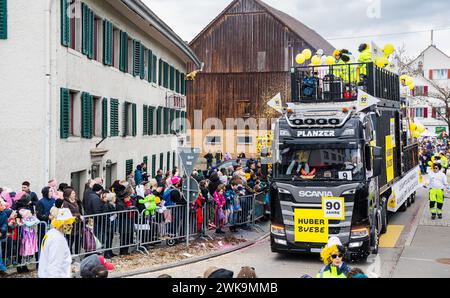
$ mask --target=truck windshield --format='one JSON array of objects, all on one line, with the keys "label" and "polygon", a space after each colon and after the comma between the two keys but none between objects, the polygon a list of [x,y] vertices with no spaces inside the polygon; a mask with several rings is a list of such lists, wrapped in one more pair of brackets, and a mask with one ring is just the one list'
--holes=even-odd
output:
[{"label": "truck windshield", "polygon": [[281,161],[276,164],[275,174],[277,179],[306,180],[361,180],[364,176],[364,166],[362,160],[362,152],[361,148],[350,149],[342,148],[330,148],[310,149],[304,150],[297,148],[286,148],[281,150]]}]

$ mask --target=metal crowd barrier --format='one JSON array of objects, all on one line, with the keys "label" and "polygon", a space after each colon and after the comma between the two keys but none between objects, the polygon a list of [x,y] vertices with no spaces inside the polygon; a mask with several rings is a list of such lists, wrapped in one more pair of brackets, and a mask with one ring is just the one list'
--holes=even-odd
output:
[{"label": "metal crowd barrier", "polygon": [[[148,246],[163,243],[170,246],[175,244],[186,238],[186,205],[174,205],[162,210],[156,211],[152,214],[146,213],[146,209],[140,212],[136,209],[107,213],[83,216],[76,221],[70,234],[66,238],[73,258],[80,257],[96,253],[112,253],[118,250],[122,253],[129,253],[129,249],[141,251],[147,251]],[[40,245],[45,234],[51,226],[44,222],[40,223],[32,227],[18,226],[8,238],[1,242],[1,256],[6,267],[17,267],[38,263]],[[245,225],[253,223],[264,216],[264,193],[238,197],[240,209],[235,210],[227,204],[224,209],[224,227]],[[214,201],[207,201],[200,212],[190,205],[189,216],[189,237],[196,237],[205,236],[207,231],[216,229],[216,210]]]}]

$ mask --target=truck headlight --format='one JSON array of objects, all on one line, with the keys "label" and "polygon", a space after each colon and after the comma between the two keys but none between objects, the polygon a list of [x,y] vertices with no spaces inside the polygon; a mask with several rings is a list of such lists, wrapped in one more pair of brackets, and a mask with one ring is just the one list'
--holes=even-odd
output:
[{"label": "truck headlight", "polygon": [[285,233],[285,228],[283,226],[279,225],[271,225],[271,233],[277,236],[283,236],[287,235]]},{"label": "truck headlight", "polygon": [[278,188],[279,193],[286,194],[291,194],[289,191],[281,188]]},{"label": "truck headlight", "polygon": [[279,135],[285,137],[291,137],[291,133],[287,130],[280,130],[280,131]]},{"label": "truck headlight", "polygon": [[359,238],[364,238],[369,236],[369,231],[367,227],[354,227],[356,228],[352,228],[351,233],[351,237],[352,239]]},{"label": "truck headlight", "polygon": [[355,134],[355,129],[353,128],[349,128],[345,129],[342,135],[343,136],[354,136]]}]

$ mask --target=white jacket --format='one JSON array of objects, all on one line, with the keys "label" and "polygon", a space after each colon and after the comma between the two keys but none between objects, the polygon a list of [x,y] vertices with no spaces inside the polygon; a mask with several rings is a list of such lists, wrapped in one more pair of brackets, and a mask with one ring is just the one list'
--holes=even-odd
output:
[{"label": "white jacket", "polygon": [[42,245],[39,262],[38,275],[39,278],[71,278],[71,261],[72,263],[71,253],[64,235],[59,231],[53,228],[45,235]]}]

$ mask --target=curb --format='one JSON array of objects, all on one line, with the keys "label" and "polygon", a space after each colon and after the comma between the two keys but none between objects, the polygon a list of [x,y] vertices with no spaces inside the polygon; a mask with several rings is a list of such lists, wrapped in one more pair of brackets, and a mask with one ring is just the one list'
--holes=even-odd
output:
[{"label": "curb", "polygon": [[116,274],[110,275],[110,278],[123,278],[155,272],[174,268],[179,267],[186,265],[195,263],[220,256],[228,254],[242,249],[250,246],[267,238],[271,234],[267,231],[265,234],[258,238],[254,240],[247,241],[247,242],[232,248],[222,251],[216,252],[202,256],[184,260],[179,262],[174,263],[146,269],[140,269],[125,273],[120,274]]}]

